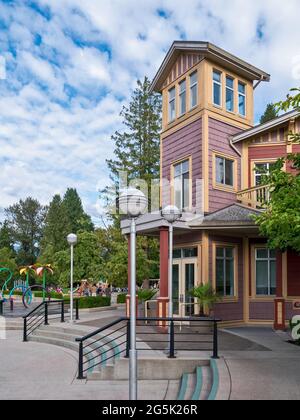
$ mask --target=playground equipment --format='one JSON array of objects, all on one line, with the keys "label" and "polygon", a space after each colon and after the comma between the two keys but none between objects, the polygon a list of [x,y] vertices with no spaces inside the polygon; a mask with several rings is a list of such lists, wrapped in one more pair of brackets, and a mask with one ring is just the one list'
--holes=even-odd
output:
[{"label": "playground equipment", "polygon": [[29,307],[31,303],[30,296],[32,296],[32,291],[38,289],[43,291],[43,302],[47,301],[46,300],[46,294],[49,302],[51,298],[51,295],[46,288],[40,285],[32,285],[34,286],[29,286],[24,292],[22,298],[22,302],[25,308],[27,308]]},{"label": "playground equipment", "polygon": [[3,285],[1,291],[2,296],[4,296],[5,291],[8,290],[8,285],[11,280],[12,280],[13,274],[11,270],[3,267],[4,268],[0,268],[0,274],[3,273],[7,273],[8,275],[8,276]]}]

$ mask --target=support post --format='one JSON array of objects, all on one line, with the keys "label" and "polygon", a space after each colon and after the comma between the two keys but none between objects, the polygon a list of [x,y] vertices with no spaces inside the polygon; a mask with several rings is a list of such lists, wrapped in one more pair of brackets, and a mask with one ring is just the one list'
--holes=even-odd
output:
[{"label": "support post", "polygon": [[23,342],[27,342],[27,318],[24,318],[23,331]]},{"label": "support post", "polygon": [[65,304],[63,300],[61,303],[61,323],[64,323],[65,321]]},{"label": "support post", "polygon": [[78,297],[75,301],[75,306],[76,316],[76,320],[77,322],[80,318],[79,317],[79,300]]},{"label": "support post", "polygon": [[129,398],[132,402],[132,400],[137,400],[137,362],[136,339],[136,274],[136,223],[134,217],[131,220],[130,245],[130,331],[129,372]]},{"label": "support post", "polygon": [[213,354],[212,358],[215,359],[219,359],[218,352],[218,326],[216,321],[214,321],[213,330]]},{"label": "support post", "polygon": [[44,316],[45,320],[44,321],[44,325],[49,325],[48,320],[48,303],[46,302],[44,303],[45,307],[44,310],[45,308]]},{"label": "support post", "polygon": [[81,340],[79,343],[79,352],[78,369],[78,377],[77,379],[81,380],[85,379],[83,373],[83,343]]},{"label": "support post", "polygon": [[283,267],[282,260],[282,252],[278,251],[276,254],[276,297],[274,301],[274,330],[280,330],[284,331],[286,328],[285,321],[286,315],[285,304],[285,300],[283,297],[283,286],[282,265]]},{"label": "support post", "polygon": [[[157,318],[166,318],[168,313],[167,309],[169,300],[168,280],[169,278],[169,227],[161,227],[160,230],[160,296],[158,299]],[[166,321],[158,321],[158,326],[166,328]]]},{"label": "support post", "polygon": [[172,320],[173,321],[169,321],[170,325],[169,330],[169,358],[171,359],[175,358],[175,334],[174,325],[174,321]]}]

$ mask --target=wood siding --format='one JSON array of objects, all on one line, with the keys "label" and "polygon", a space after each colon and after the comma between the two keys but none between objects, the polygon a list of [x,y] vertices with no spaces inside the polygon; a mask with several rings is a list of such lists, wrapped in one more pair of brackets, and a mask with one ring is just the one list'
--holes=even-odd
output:
[{"label": "wood siding", "polygon": [[233,157],[237,159],[238,168],[237,169],[237,175],[238,179],[237,181],[238,189],[241,189],[241,160],[239,156],[230,145],[229,140],[229,136],[236,134],[242,130],[240,129],[220,121],[210,118],[209,119],[209,194],[209,212],[213,212],[223,208],[236,202],[236,193],[223,191],[213,188],[213,150]]},{"label": "wood siding", "polygon": [[[162,178],[167,179],[170,183],[171,171],[171,167],[173,163],[191,156],[192,160],[192,176],[193,180],[192,184],[193,206],[195,206],[196,188],[196,180],[202,179],[202,120],[200,117],[198,120],[190,124],[167,137],[162,140]],[[162,189],[162,201],[163,206],[170,204],[171,199],[169,190],[163,186]]]},{"label": "wood siding", "polygon": [[198,54],[181,54],[177,59],[169,75],[163,85],[163,89],[170,84],[172,84],[176,79],[180,77],[190,69],[200,62],[203,58],[203,56]]}]

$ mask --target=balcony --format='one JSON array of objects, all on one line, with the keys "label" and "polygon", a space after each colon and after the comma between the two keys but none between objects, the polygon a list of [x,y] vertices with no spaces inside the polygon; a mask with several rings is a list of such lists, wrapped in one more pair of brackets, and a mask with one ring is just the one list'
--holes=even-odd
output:
[{"label": "balcony", "polygon": [[267,186],[257,186],[248,189],[242,190],[237,193],[237,201],[243,205],[258,209],[262,209],[266,208],[266,203],[268,202],[269,198],[269,187]]}]

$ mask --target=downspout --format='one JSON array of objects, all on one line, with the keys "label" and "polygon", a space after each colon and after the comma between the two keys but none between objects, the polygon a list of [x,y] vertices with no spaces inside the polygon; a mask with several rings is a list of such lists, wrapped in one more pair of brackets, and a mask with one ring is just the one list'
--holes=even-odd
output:
[{"label": "downspout", "polygon": [[232,136],[229,136],[229,143],[232,149],[241,157],[242,157],[242,153],[235,147],[233,143],[233,139]]}]

